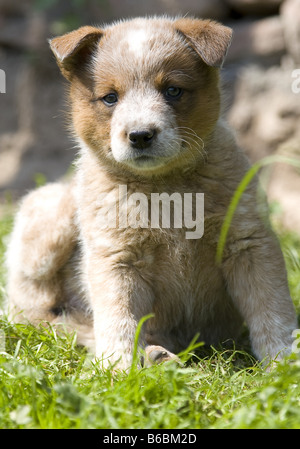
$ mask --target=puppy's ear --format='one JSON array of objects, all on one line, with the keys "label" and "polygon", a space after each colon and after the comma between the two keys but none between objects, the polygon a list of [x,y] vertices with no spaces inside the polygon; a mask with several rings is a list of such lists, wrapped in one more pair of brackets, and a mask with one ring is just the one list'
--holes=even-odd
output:
[{"label": "puppy's ear", "polygon": [[82,72],[84,64],[88,61],[89,57],[92,53],[101,37],[102,37],[104,33],[101,29],[90,26],[85,26],[59,37],[49,40],[50,47],[56,58],[62,73],[68,80],[72,79],[74,75],[78,75]]},{"label": "puppy's ear", "polygon": [[232,39],[232,31],[230,28],[210,20],[206,20],[182,18],[174,22],[175,27],[179,33],[183,34],[186,39],[196,51],[207,65],[215,67],[221,67]]}]

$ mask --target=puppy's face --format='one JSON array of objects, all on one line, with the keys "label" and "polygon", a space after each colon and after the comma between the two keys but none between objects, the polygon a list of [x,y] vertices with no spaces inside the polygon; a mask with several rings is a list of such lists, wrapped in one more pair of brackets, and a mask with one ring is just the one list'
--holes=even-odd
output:
[{"label": "puppy's face", "polygon": [[122,166],[140,174],[151,175],[165,172],[176,166],[189,165],[203,157],[203,140],[213,129],[219,115],[218,67],[222,62],[231,38],[231,30],[213,22],[187,19],[172,21],[165,19],[138,19],[128,22],[123,22],[103,30],[86,26],[50,42],[64,75],[71,81],[71,95],[74,127],[77,136],[104,161],[113,166]]}]

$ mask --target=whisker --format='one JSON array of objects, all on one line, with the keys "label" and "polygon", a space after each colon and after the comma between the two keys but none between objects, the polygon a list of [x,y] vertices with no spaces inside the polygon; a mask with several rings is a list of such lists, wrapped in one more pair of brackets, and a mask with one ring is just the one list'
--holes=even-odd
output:
[{"label": "whisker", "polygon": [[199,136],[198,135],[195,131],[190,128],[186,127],[178,127],[175,129],[179,130],[183,130],[184,133],[190,135],[194,138],[197,138],[201,142],[203,147],[204,147],[204,143],[203,139]]},{"label": "whisker", "polygon": [[[188,127],[178,127],[174,128],[178,131],[181,131],[181,136],[179,136],[179,140],[180,138],[182,142],[188,144],[187,149],[194,154],[193,149],[195,150],[202,156],[203,160],[205,160],[207,156],[203,139],[199,136],[197,134],[195,131]],[[195,156],[194,157],[196,160]]]}]

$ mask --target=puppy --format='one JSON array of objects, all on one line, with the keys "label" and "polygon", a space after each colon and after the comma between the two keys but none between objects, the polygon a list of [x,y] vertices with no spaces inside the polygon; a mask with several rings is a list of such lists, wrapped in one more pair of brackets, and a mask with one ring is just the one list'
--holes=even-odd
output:
[{"label": "puppy", "polygon": [[146,351],[147,364],[172,359],[176,353],[186,348],[196,335],[208,345],[238,337],[243,322],[247,323],[254,353],[260,359],[273,359],[290,351],[293,330],[297,327],[294,309],[289,293],[284,262],[278,243],[268,228],[265,207],[257,203],[257,179],[249,185],[235,213],[227,239],[221,263],[216,263],[216,250],[222,223],[236,187],[249,168],[247,159],[236,143],[232,133],[220,115],[219,71],[231,40],[232,30],[213,21],[184,18],[140,18],[101,28],[85,26],[49,42],[63,75],[68,80],[73,132],[80,148],[74,179],[69,183],[50,184],[30,193],[24,198],[17,216],[7,256],[8,270],[8,293],[11,317],[17,321],[63,323],[78,332],[78,342],[94,348],[96,356],[106,367],[116,363],[118,368],[130,367],[137,325],[143,316],[152,314],[141,328],[139,346]]}]

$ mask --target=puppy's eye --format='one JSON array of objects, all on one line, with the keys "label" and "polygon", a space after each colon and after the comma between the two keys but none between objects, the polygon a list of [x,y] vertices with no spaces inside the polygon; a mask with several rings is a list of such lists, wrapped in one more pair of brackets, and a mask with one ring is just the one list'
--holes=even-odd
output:
[{"label": "puppy's eye", "polygon": [[172,100],[179,99],[181,96],[183,92],[181,88],[173,86],[170,86],[165,92],[165,97],[168,99]]},{"label": "puppy's eye", "polygon": [[110,93],[102,98],[103,103],[107,105],[107,106],[111,106],[118,102],[118,98],[117,94],[113,93]]}]

